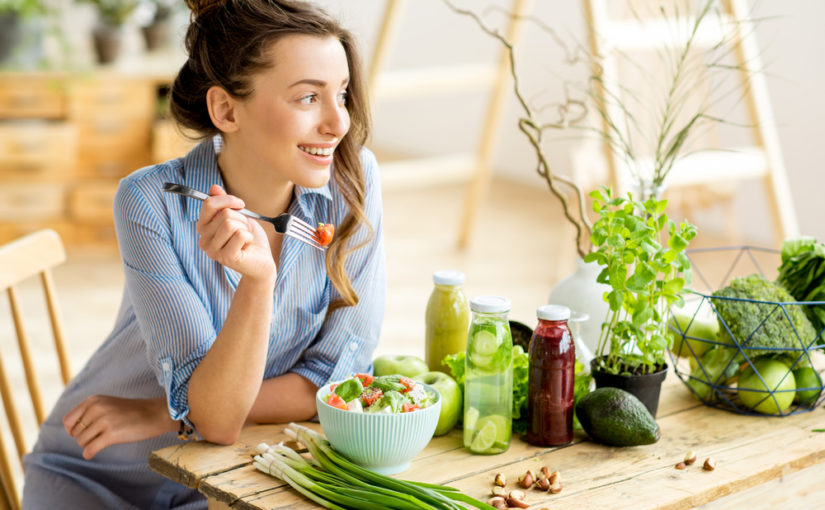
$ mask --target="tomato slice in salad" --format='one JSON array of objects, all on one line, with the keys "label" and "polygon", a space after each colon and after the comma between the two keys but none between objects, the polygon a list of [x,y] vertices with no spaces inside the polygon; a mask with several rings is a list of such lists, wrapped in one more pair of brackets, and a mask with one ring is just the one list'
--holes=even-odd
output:
[{"label": "tomato slice in salad", "polygon": [[361,380],[363,388],[364,387],[366,387],[370,385],[374,379],[374,376],[373,376],[369,374],[362,373],[358,373],[354,376]]},{"label": "tomato slice in salad", "polygon": [[421,409],[421,407],[416,404],[406,403],[404,403],[402,407],[402,411],[403,413],[410,412]]},{"label": "tomato slice in salad", "polygon": [[405,389],[401,390],[400,393],[406,393],[413,389],[416,383],[411,379],[407,377],[401,377],[399,381],[401,384],[405,386]]},{"label": "tomato slice in salad", "polygon": [[330,394],[327,400],[327,404],[332,406],[344,410],[348,410],[347,405],[345,401],[339,395],[335,394]]},{"label": "tomato slice in salad", "polygon": [[383,391],[380,389],[372,387],[368,387],[370,388],[365,388],[360,397],[362,402],[365,406],[370,406],[383,396]]}]

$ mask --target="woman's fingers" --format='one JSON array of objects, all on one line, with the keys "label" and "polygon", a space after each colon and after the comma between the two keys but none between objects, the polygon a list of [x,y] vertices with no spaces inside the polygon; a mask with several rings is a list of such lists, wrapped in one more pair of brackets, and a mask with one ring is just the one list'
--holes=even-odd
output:
[{"label": "woman's fingers", "polygon": [[211,222],[215,216],[225,209],[242,209],[245,205],[242,199],[232,195],[227,195],[225,191],[218,185],[214,185],[209,189],[210,197],[205,200],[202,205],[201,212],[197,226],[198,233],[202,235],[201,228]]}]

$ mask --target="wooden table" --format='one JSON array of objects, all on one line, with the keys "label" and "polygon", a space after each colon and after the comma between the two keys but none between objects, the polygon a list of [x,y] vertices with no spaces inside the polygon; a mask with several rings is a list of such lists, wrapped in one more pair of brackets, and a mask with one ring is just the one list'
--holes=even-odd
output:
[{"label": "wooden table", "polygon": [[[658,416],[662,437],[656,444],[636,447],[606,447],[587,440],[585,435],[578,433],[573,444],[558,448],[535,448],[516,438],[507,452],[493,456],[474,456],[461,447],[461,431],[455,430],[445,436],[434,438],[413,462],[410,469],[396,476],[406,479],[447,484],[483,501],[488,499],[495,473],[504,473],[510,488],[527,469],[536,470],[545,465],[560,472],[564,491],[554,495],[529,489],[527,501],[535,508],[569,509],[610,508],[691,508],[705,504],[711,508],[776,508],[784,503],[796,509],[821,508],[825,495],[825,433],[813,432],[825,428],[825,410],[821,407],[811,412],[780,418],[744,416],[704,406],[695,401],[672,372],[663,385]],[[209,498],[211,508],[255,509],[299,509],[316,507],[282,482],[252,468],[251,457],[258,442],[276,443],[284,438],[282,424],[246,428],[237,443],[229,447],[193,442],[152,452],[149,462],[151,468],[164,476],[198,490]],[[697,452],[698,462],[682,471],[673,468],[689,450]],[[715,471],[703,471],[702,464],[708,456],[717,461]],[[319,431],[319,424],[307,424]]]}]

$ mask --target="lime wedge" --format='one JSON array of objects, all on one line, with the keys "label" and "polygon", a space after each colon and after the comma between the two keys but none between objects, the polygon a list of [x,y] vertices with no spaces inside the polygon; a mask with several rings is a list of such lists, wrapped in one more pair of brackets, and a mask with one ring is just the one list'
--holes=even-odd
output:
[{"label": "lime wedge", "polygon": [[479,417],[479,410],[473,407],[470,407],[465,414],[464,418],[463,427],[466,431],[472,432],[475,428]]},{"label": "lime wedge", "polygon": [[481,430],[489,425],[492,425],[496,432],[494,442],[498,443],[505,444],[509,441],[509,431],[507,425],[507,421],[505,417],[501,415],[494,414],[485,416],[479,419],[477,426],[479,430]]},{"label": "lime wedge", "polygon": [[496,440],[497,434],[496,425],[491,421],[487,421],[478,431],[475,435],[469,447],[470,451],[475,452],[484,452],[490,448]]}]

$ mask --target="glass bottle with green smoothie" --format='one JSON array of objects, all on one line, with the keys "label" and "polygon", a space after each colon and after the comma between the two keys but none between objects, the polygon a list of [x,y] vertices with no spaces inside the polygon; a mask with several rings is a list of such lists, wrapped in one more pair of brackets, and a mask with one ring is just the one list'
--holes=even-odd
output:
[{"label": "glass bottle with green smoothie", "polygon": [[511,436],[513,379],[512,374],[512,339],[507,315],[510,309],[510,300],[497,296],[482,296],[471,299],[470,305],[472,312],[465,362],[465,378],[463,436],[464,446],[471,452],[477,454],[496,454],[504,452],[509,448]]},{"label": "glass bottle with green smoothie", "polygon": [[425,319],[426,361],[431,371],[440,371],[450,374],[449,369],[441,362],[447,355],[465,351],[467,343],[467,334],[469,323],[469,309],[468,300],[462,288],[465,279],[464,274],[458,271],[444,270],[435,271],[433,276],[434,288],[428,300]]}]

